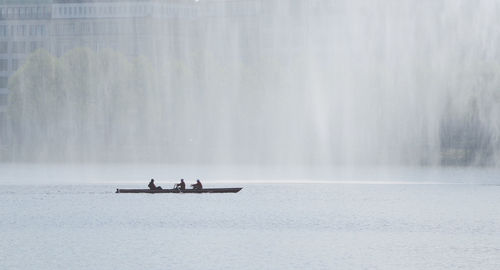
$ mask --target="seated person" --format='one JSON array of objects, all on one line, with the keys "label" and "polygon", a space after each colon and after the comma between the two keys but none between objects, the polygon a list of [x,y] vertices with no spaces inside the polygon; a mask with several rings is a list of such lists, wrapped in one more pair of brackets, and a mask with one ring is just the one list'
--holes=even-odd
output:
[{"label": "seated person", "polygon": [[185,186],[184,179],[181,179],[181,182],[175,185],[175,188],[181,190],[185,190]]},{"label": "seated person", "polygon": [[194,188],[192,189],[202,189],[203,187],[199,179],[197,179],[197,183],[195,184],[190,185]]},{"label": "seated person", "polygon": [[156,187],[154,183],[154,179],[151,179],[150,183],[148,185],[149,189],[152,190],[160,190],[162,189],[161,186]]}]

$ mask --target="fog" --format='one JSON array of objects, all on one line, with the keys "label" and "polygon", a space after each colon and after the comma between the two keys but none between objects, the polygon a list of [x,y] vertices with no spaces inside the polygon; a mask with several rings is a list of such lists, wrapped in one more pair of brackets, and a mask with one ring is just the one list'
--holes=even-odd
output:
[{"label": "fog", "polygon": [[293,1],[250,1],[235,8],[236,1],[205,1],[189,2],[197,12],[187,16],[156,16],[154,9],[149,17],[120,19],[118,35],[111,35],[105,24],[92,24],[91,35],[65,36],[64,40],[55,34],[46,41],[46,48],[36,51],[9,81],[8,130],[1,159],[6,162],[105,163],[111,162],[176,164],[191,165],[337,167],[376,166],[500,166],[500,30],[500,2],[492,0],[466,1],[455,0]]}]

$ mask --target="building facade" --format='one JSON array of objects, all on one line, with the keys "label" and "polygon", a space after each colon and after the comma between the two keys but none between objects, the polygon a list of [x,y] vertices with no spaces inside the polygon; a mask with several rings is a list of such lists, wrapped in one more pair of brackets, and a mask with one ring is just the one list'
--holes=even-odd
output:
[{"label": "building facade", "polygon": [[88,47],[96,51],[104,49],[113,49],[131,57],[148,52],[155,52],[155,46],[164,46],[165,39],[171,40],[170,46],[183,37],[182,27],[172,28],[177,22],[211,18],[227,18],[255,16],[261,12],[261,1],[249,0],[170,0],[166,1],[154,0],[19,0],[0,0],[0,152],[6,141],[6,113],[9,93],[8,86],[9,77],[18,70],[33,52],[41,48],[48,50],[53,55],[60,56],[73,48],[82,47]]}]

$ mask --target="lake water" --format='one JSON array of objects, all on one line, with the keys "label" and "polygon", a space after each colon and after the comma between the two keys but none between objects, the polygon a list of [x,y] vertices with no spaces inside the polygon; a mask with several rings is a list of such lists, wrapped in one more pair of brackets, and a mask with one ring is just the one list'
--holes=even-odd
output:
[{"label": "lake water", "polygon": [[221,183],[206,181],[206,187],[227,187],[244,186],[243,190],[236,194],[114,194],[116,187],[139,187],[133,184],[17,185],[0,185],[0,269],[498,269],[500,265],[500,186],[479,184],[435,183],[325,183],[288,183],[258,184],[250,181]]}]

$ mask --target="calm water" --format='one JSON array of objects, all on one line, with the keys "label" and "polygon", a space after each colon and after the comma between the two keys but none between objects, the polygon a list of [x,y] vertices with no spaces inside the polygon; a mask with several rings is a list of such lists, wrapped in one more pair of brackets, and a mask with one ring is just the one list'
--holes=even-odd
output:
[{"label": "calm water", "polygon": [[[500,262],[500,187],[492,185],[448,184],[269,184],[265,185],[243,184],[244,189],[236,194],[114,194],[116,185],[41,185],[32,187],[9,185],[0,186],[0,269],[498,269]],[[240,186],[241,182],[224,186]]]}]

